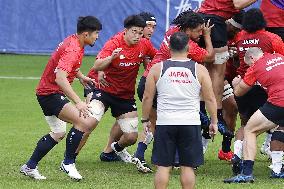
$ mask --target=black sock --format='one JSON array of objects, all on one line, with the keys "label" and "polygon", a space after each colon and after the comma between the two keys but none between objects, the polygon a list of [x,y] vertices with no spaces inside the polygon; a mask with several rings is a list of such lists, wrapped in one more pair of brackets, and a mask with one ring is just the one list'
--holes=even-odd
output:
[{"label": "black sock", "polygon": [[78,130],[73,127],[72,127],[69,132],[66,139],[66,151],[65,155],[64,164],[69,165],[67,164],[71,164],[75,162],[76,154],[77,153],[75,153],[78,147],[83,136],[84,132],[82,132]]},{"label": "black sock", "polygon": [[254,161],[248,160],[244,160],[243,163],[243,174],[246,175],[251,175],[253,170]]},{"label": "black sock", "polygon": [[222,151],[226,153],[231,151],[231,147],[230,149],[231,145],[232,137],[224,135],[223,136],[222,147]]},{"label": "black sock", "polygon": [[222,121],[223,123],[224,119],[223,121],[223,116],[222,109],[217,109],[217,115],[218,121]]},{"label": "black sock", "polygon": [[200,112],[204,113],[202,114],[207,114],[205,106],[205,101],[200,101]]},{"label": "black sock", "polygon": [[36,147],[31,157],[27,163],[26,163],[29,168],[34,169],[35,169],[39,161],[55,146],[55,145],[59,143],[55,141],[50,135],[51,134],[46,134],[48,135],[43,136],[38,142]]},{"label": "black sock", "polygon": [[114,145],[116,151],[119,152],[123,150],[124,148],[125,147],[121,147],[118,143],[117,141]]}]

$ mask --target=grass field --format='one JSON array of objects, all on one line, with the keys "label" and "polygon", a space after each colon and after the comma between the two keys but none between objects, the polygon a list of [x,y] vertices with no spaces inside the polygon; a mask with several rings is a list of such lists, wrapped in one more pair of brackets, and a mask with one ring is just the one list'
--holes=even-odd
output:
[{"label": "grass field", "polygon": [[[125,189],[123,188],[140,189],[153,188],[153,174],[146,175],[139,173],[133,165],[120,163],[104,163],[99,160],[99,154],[103,149],[108,137],[108,133],[114,120],[107,112],[98,127],[92,134],[77,160],[77,167],[84,178],[82,181],[77,183],[72,181],[63,173],[59,171],[59,166],[63,156],[65,145],[65,140],[56,146],[39,164],[39,171],[49,179],[42,181],[35,181],[23,176],[19,172],[19,168],[30,156],[39,138],[50,131],[46,123],[41,110],[35,98],[35,88],[39,80],[17,79],[0,79],[1,89],[0,104],[0,139],[1,143],[0,154],[0,189],[17,188],[69,188],[106,188]],[[213,144],[211,142],[205,157],[205,165],[201,167],[197,170],[197,181],[196,188],[220,189],[221,188],[262,188],[277,189],[284,188],[284,184],[283,180],[270,179],[267,157],[258,154],[255,166],[254,173],[256,180],[254,184],[228,185],[224,185],[222,181],[225,178],[231,176],[230,164],[217,160],[217,152],[221,145],[221,137],[219,134]],[[0,55],[0,77],[5,76],[30,77],[40,77],[48,58],[47,56],[9,55]],[[172,189],[180,188],[179,181],[179,172],[174,170],[168,187]],[[84,62],[82,66],[82,72],[86,74],[93,63],[94,57],[84,57]],[[78,93],[82,95],[82,88],[77,80],[73,85]],[[151,145],[146,154],[146,159],[150,160],[151,152]],[[136,145],[128,149],[132,154],[137,146]],[[260,147],[263,135],[257,140]],[[139,110],[141,112],[139,100],[137,101]]]}]

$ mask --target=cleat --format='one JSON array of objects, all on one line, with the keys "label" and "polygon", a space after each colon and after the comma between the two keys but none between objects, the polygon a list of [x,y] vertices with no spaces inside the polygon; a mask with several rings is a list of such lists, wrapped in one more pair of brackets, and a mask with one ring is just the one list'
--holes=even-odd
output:
[{"label": "cleat", "polygon": [[147,164],[145,161],[140,161],[137,157],[136,160],[137,158],[136,162],[136,166],[139,172],[144,173],[152,173],[153,171]]},{"label": "cleat", "polygon": [[224,121],[220,121],[220,119],[217,124],[218,128],[218,130],[221,134],[226,136],[234,138],[232,137],[234,137],[234,133],[233,133],[229,130],[228,129]]},{"label": "cleat", "polygon": [[275,173],[272,169],[270,176],[270,178],[284,178],[284,171],[283,170],[279,173]]},{"label": "cleat", "polygon": [[104,162],[108,162],[121,161],[120,157],[113,151],[114,152],[106,153],[102,152],[100,155],[100,160]]},{"label": "cleat", "polygon": [[223,151],[221,148],[218,153],[218,157],[220,160],[231,161],[232,157],[233,159],[234,153],[232,151],[226,152],[228,153],[223,152]]},{"label": "cleat", "polygon": [[40,174],[37,168],[37,167],[34,169],[29,168],[25,163],[20,169],[20,173],[25,174],[23,175],[28,176],[34,179],[39,180],[45,180],[46,178],[46,177]]},{"label": "cleat", "polygon": [[243,166],[242,161],[238,156],[234,155],[231,159],[232,167],[233,176],[234,174],[235,176],[241,173],[242,171]]},{"label": "cleat", "polygon": [[61,163],[60,170],[66,173],[67,173],[68,176],[72,179],[77,180],[75,181],[79,181],[83,178],[82,177],[78,171],[77,170],[75,166],[75,163],[67,165],[62,161]]},{"label": "cleat", "polygon": [[231,178],[227,179],[224,180],[224,183],[252,183],[254,182],[254,178],[253,175],[249,175],[239,174],[238,175]]},{"label": "cleat", "polygon": [[136,159],[137,159],[139,158],[134,159],[127,151],[125,147],[122,151],[118,152],[118,150],[117,152],[114,146],[115,142],[111,144],[111,147],[119,158],[124,162],[127,163],[132,163],[136,164]]}]

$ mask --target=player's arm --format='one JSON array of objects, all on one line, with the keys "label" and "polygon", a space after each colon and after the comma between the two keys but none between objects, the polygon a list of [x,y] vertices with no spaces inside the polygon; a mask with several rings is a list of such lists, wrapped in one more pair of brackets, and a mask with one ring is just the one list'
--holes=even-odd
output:
[{"label": "player's arm", "polygon": [[211,79],[207,70],[203,65],[197,64],[196,68],[197,70],[197,77],[201,85],[201,93],[205,102],[206,108],[211,118],[211,122],[209,126],[209,133],[213,139],[216,134],[218,130],[217,123],[218,122],[217,115],[217,104],[215,96],[213,90]]},{"label": "player's arm", "polygon": [[197,64],[197,76],[199,81],[201,85],[201,93],[204,100],[206,104],[206,108],[211,118],[211,123],[216,124],[217,124],[217,105],[215,96],[213,90],[212,83],[211,79],[207,70],[203,65]]},{"label": "player's arm", "polygon": [[152,67],[146,80],[142,103],[142,119],[149,119],[149,113],[151,112],[154,96],[156,92],[156,83],[160,70],[160,64],[157,64]]},{"label": "player's arm", "polygon": [[78,78],[80,82],[84,87],[85,88],[89,88],[89,83],[91,86],[94,82],[95,84],[95,79],[92,79],[86,76],[79,70],[76,75],[77,79]]},{"label": "player's arm", "polygon": [[101,71],[108,67],[114,59],[118,57],[120,52],[121,52],[122,48],[117,48],[112,51],[111,55],[104,58],[100,58],[96,59],[95,63],[93,67],[96,71]]},{"label": "player's arm", "polygon": [[145,135],[149,131],[151,124],[149,120],[149,114],[151,111],[153,103],[154,96],[156,92],[156,83],[160,74],[160,64],[158,63],[152,67],[146,80],[142,103],[142,118],[141,118],[144,131]]},{"label": "player's arm", "polygon": [[251,88],[252,87],[248,85],[242,80],[235,86],[234,91],[235,96],[238,96],[236,97],[242,96],[248,92]]},{"label": "player's arm", "polygon": [[213,26],[214,28],[214,25],[210,25],[210,21],[209,19],[205,26],[203,30],[203,35],[205,44],[205,48],[207,52],[204,56],[203,58],[203,62],[208,62],[206,63],[214,62],[214,57],[215,59],[214,53],[214,49],[212,44],[211,35],[211,30]]},{"label": "player's arm", "polygon": [[240,10],[241,9],[245,8],[256,2],[258,0],[233,0],[233,3],[235,8]]},{"label": "player's arm", "polygon": [[284,55],[284,42],[283,42],[281,37],[275,34],[274,34],[271,36],[272,40],[271,38],[273,50],[275,53],[280,53],[278,54]]}]

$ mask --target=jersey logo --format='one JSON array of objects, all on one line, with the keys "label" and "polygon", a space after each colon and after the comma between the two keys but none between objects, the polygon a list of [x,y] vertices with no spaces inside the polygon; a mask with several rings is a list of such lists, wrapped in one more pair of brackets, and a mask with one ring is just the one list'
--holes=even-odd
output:
[{"label": "jersey logo", "polygon": [[96,95],[97,97],[101,97],[101,93],[97,93]]},{"label": "jersey logo", "polygon": [[143,55],[143,53],[141,51],[138,57],[141,58]]},{"label": "jersey logo", "polygon": [[135,105],[131,105],[134,107],[132,108],[137,108],[137,106]]},{"label": "jersey logo", "polygon": [[125,56],[121,54],[119,57],[121,59],[125,59]]}]

